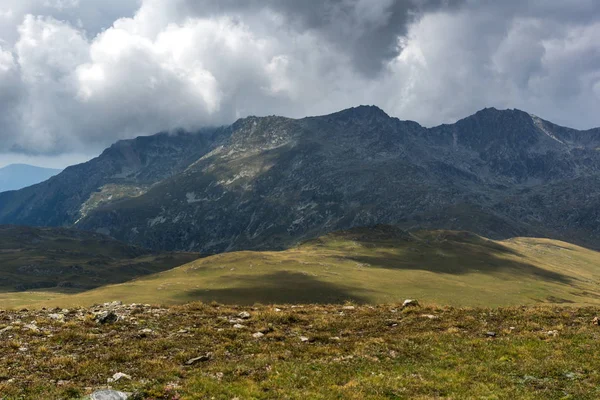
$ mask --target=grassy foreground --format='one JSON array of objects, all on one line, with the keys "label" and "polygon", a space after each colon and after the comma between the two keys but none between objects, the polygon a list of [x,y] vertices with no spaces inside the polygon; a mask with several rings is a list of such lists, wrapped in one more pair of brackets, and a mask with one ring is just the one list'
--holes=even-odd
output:
[{"label": "grassy foreground", "polygon": [[391,227],[357,228],[351,231],[334,233],[282,252],[238,252],[221,254],[197,260],[180,267],[120,284],[106,286],[74,295],[65,295],[35,291],[10,294],[10,303],[5,295],[0,294],[0,307],[28,305],[37,307],[48,306],[70,307],[116,300],[169,305],[197,301],[231,304],[316,303],[332,304],[350,301],[360,304],[390,303],[406,298],[423,298],[434,304],[491,307],[541,304],[600,305],[600,253],[567,243],[547,239],[517,238],[504,241],[492,241],[466,232],[430,231],[408,233]]},{"label": "grassy foreground", "polygon": [[[0,311],[0,399],[49,399],[80,398],[107,385],[107,380],[119,371],[130,376],[108,385],[131,394],[132,399],[462,399],[596,399],[600,397],[600,327],[592,322],[600,308],[533,308],[469,309],[428,307],[403,308],[398,304],[374,306],[326,305],[234,307],[195,303],[189,305],[164,308],[137,305],[51,311]],[[104,324],[95,321],[94,312],[114,311],[120,320]],[[186,365],[187,360],[203,356],[198,362]]]}]

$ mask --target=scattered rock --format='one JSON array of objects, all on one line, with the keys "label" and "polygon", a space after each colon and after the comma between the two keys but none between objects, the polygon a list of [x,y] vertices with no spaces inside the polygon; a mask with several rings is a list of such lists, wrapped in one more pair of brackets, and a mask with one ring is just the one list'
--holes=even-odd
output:
[{"label": "scattered rock", "polygon": [[342,340],[340,338],[336,336],[337,337],[330,337],[329,340],[334,341],[338,341]]},{"label": "scattered rock", "polygon": [[234,324],[238,324],[244,322],[244,320],[239,318],[234,318],[229,320],[229,323]]},{"label": "scattered rock", "polygon": [[213,355],[212,351],[208,353],[205,354],[205,355],[190,359],[184,363],[187,365],[192,365],[198,362],[206,362],[211,360]]},{"label": "scattered rock", "polygon": [[421,317],[430,319],[432,320],[437,319],[440,317],[430,314],[425,314],[421,315]]},{"label": "scattered rock", "polygon": [[261,338],[265,336],[265,334],[261,332],[257,332],[252,335],[255,338]]},{"label": "scattered rock", "polygon": [[600,318],[598,317],[594,317],[593,321],[592,319],[592,324],[595,325],[600,325]]},{"label": "scattered rock", "polygon": [[279,308],[275,308],[274,311],[276,312],[280,312],[283,311]]},{"label": "scattered rock", "polygon": [[495,337],[497,336],[496,332],[490,331],[488,332],[486,332],[486,336],[489,337]]},{"label": "scattered rock", "polygon": [[2,333],[7,332],[13,329],[13,327],[11,326],[6,326],[5,328],[1,329],[0,330],[0,334]]},{"label": "scattered rock", "polygon": [[23,326],[23,328],[31,331],[35,333],[40,332],[40,330],[35,323],[31,323],[33,324],[27,324]]},{"label": "scattered rock", "polygon": [[549,330],[551,331],[547,331],[546,333],[548,336],[552,336],[554,337],[558,336],[559,332],[556,330]]},{"label": "scattered rock", "polygon": [[148,328],[146,328],[139,331],[139,337],[144,338],[148,337],[149,335],[153,334],[153,330]]},{"label": "scattered rock", "polygon": [[181,329],[177,332],[180,334],[185,334],[189,332],[187,329]]},{"label": "scattered rock", "polygon": [[306,343],[311,341],[309,337],[304,336],[300,336],[300,338],[299,338],[301,342]]},{"label": "scattered rock", "polygon": [[58,321],[64,321],[65,316],[64,315],[64,314],[53,313],[48,315],[48,318]]},{"label": "scattered rock", "polygon": [[118,391],[112,390],[102,390],[94,392],[89,396],[90,400],[126,400],[130,397],[126,393]]},{"label": "scattered rock", "polygon": [[345,306],[341,309],[346,310],[355,310],[355,306]]},{"label": "scattered rock", "polygon": [[99,313],[96,317],[96,321],[101,324],[106,324],[115,323],[118,319],[118,318],[117,314],[112,311],[106,311]]},{"label": "scattered rock", "polygon": [[238,316],[239,318],[244,319],[249,319],[251,318],[251,314],[245,311],[238,314]]},{"label": "scattered rock", "polygon": [[110,383],[116,382],[122,379],[132,380],[131,376],[120,372],[113,374],[112,378],[108,378],[106,382]]},{"label": "scattered rock", "polygon": [[419,302],[417,300],[411,299],[406,299],[403,303],[402,307],[404,308],[411,307],[417,307],[419,306]]},{"label": "scattered rock", "polygon": [[237,324],[233,325],[233,328],[238,329],[244,329],[245,327],[244,325],[240,324]]}]

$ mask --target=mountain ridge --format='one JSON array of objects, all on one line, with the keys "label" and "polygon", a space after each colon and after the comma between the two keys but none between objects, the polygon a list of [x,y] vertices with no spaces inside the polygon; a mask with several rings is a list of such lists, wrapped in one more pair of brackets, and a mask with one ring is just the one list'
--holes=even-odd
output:
[{"label": "mountain ridge", "polygon": [[60,169],[45,168],[22,163],[8,164],[4,167],[0,168],[0,193],[2,192],[18,190],[28,186],[34,185],[50,178],[60,173]]},{"label": "mountain ridge", "polygon": [[[488,108],[453,123],[427,128],[413,121],[405,121],[389,116],[377,106],[359,106],[328,115],[293,119],[279,116],[241,118],[232,125],[196,133],[152,136],[114,144],[93,162],[65,171],[71,174],[97,176],[87,182],[86,190],[52,197],[44,186],[0,197],[0,223],[26,223],[36,225],[66,225],[105,233],[134,244],[162,250],[191,250],[209,253],[249,249],[279,249],[334,231],[365,225],[390,224],[412,229],[431,228],[468,230],[494,239],[532,235],[566,240],[592,247],[600,247],[600,229],[585,221],[594,215],[600,192],[597,174],[600,170],[600,129],[581,131],[555,125],[523,111]],[[51,202],[63,204],[64,214],[42,218]],[[66,179],[56,177],[57,185]]]}]

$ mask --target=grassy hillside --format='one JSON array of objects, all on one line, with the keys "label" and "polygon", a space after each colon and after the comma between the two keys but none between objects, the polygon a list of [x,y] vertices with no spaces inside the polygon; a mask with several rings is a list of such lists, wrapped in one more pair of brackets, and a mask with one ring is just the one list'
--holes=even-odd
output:
[{"label": "grassy hillside", "polygon": [[[600,326],[591,322],[600,312],[599,308],[540,308],[468,309],[427,307],[402,309],[400,304],[372,306],[291,306],[232,307],[197,304],[162,309],[140,305],[99,307],[64,311],[36,311],[0,312],[0,396],[4,399],[76,399],[106,386],[132,393],[131,400],[142,399],[371,399],[600,399]],[[95,321],[95,314],[112,311],[119,317],[116,322],[101,324]],[[130,376],[107,384],[107,380],[120,372]]]},{"label": "grassy hillside", "polygon": [[109,284],[124,282],[143,275],[151,274],[176,267],[198,258],[198,253],[174,253],[156,254],[148,250],[128,245],[99,234],[59,228],[38,228],[7,226],[0,226],[0,307],[7,307],[23,298],[30,300],[46,298],[31,290],[44,290],[56,295],[78,293]]},{"label": "grassy hillside", "polygon": [[520,238],[503,241],[491,241],[469,233],[445,231],[430,231],[407,233],[388,226],[335,233],[282,252],[241,252],[222,254],[198,260],[174,269],[120,284],[107,286],[74,295],[61,295],[41,293],[23,293],[19,304],[13,299],[13,305],[30,303],[44,299],[38,306],[61,306],[88,305],[113,300],[159,304],[173,304],[194,301],[215,301],[228,304],[281,303],[341,303],[348,300],[357,303],[387,303],[406,298],[422,299],[434,304],[462,306],[502,306],[547,303],[581,305],[600,305],[600,253],[563,242],[544,239]]}]

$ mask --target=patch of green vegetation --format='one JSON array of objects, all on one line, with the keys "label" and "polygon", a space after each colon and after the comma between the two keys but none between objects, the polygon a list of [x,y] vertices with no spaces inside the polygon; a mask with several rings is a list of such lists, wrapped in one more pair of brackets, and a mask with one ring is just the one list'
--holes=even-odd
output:
[{"label": "patch of green vegetation", "polygon": [[329,304],[350,301],[360,304],[388,303],[407,298],[422,298],[434,304],[491,307],[546,303],[576,305],[599,305],[600,253],[563,242],[545,239],[519,238],[503,241],[492,241],[466,232],[428,231],[409,233],[390,227],[375,227],[334,233],[282,252],[240,252],[221,254],[197,260],[180,267],[120,284],[106,286],[74,295],[49,295],[44,302],[36,302],[31,298],[23,298],[21,302],[13,300],[12,305],[47,306],[70,306],[89,305],[116,299],[128,302],[167,304],[180,304],[192,301],[215,301],[226,304],[315,303]]},{"label": "patch of green vegetation", "polygon": [[92,193],[88,199],[82,205],[80,211],[81,218],[85,218],[92,211],[100,207],[119,200],[138,197],[144,194],[148,191],[149,186],[139,185],[108,184],[103,186],[97,191]]},{"label": "patch of green vegetation", "polygon": [[157,254],[145,249],[125,244],[99,234],[59,228],[38,228],[3,226],[0,230],[0,306],[7,307],[33,301],[41,301],[47,298],[66,294],[70,295],[109,284],[124,282],[143,275],[151,274],[176,267],[198,258],[198,253],[171,253]]},{"label": "patch of green vegetation", "polygon": [[[0,311],[0,396],[5,399],[78,398],[107,385],[107,379],[119,371],[131,376],[108,385],[132,394],[134,399],[195,399],[200,398],[239,399],[432,399],[436,398],[521,399],[596,399],[600,397],[600,327],[591,321],[599,314],[599,308],[576,308],[526,307],[493,309],[463,309],[448,307],[403,308],[398,304],[372,306],[344,305],[324,305],[235,307],[195,303],[168,308],[135,305],[113,307],[120,319],[111,325],[94,322],[94,314],[108,308],[72,309],[63,313],[64,321],[50,317],[55,311]],[[186,362],[201,356],[205,356],[194,364]]]}]

